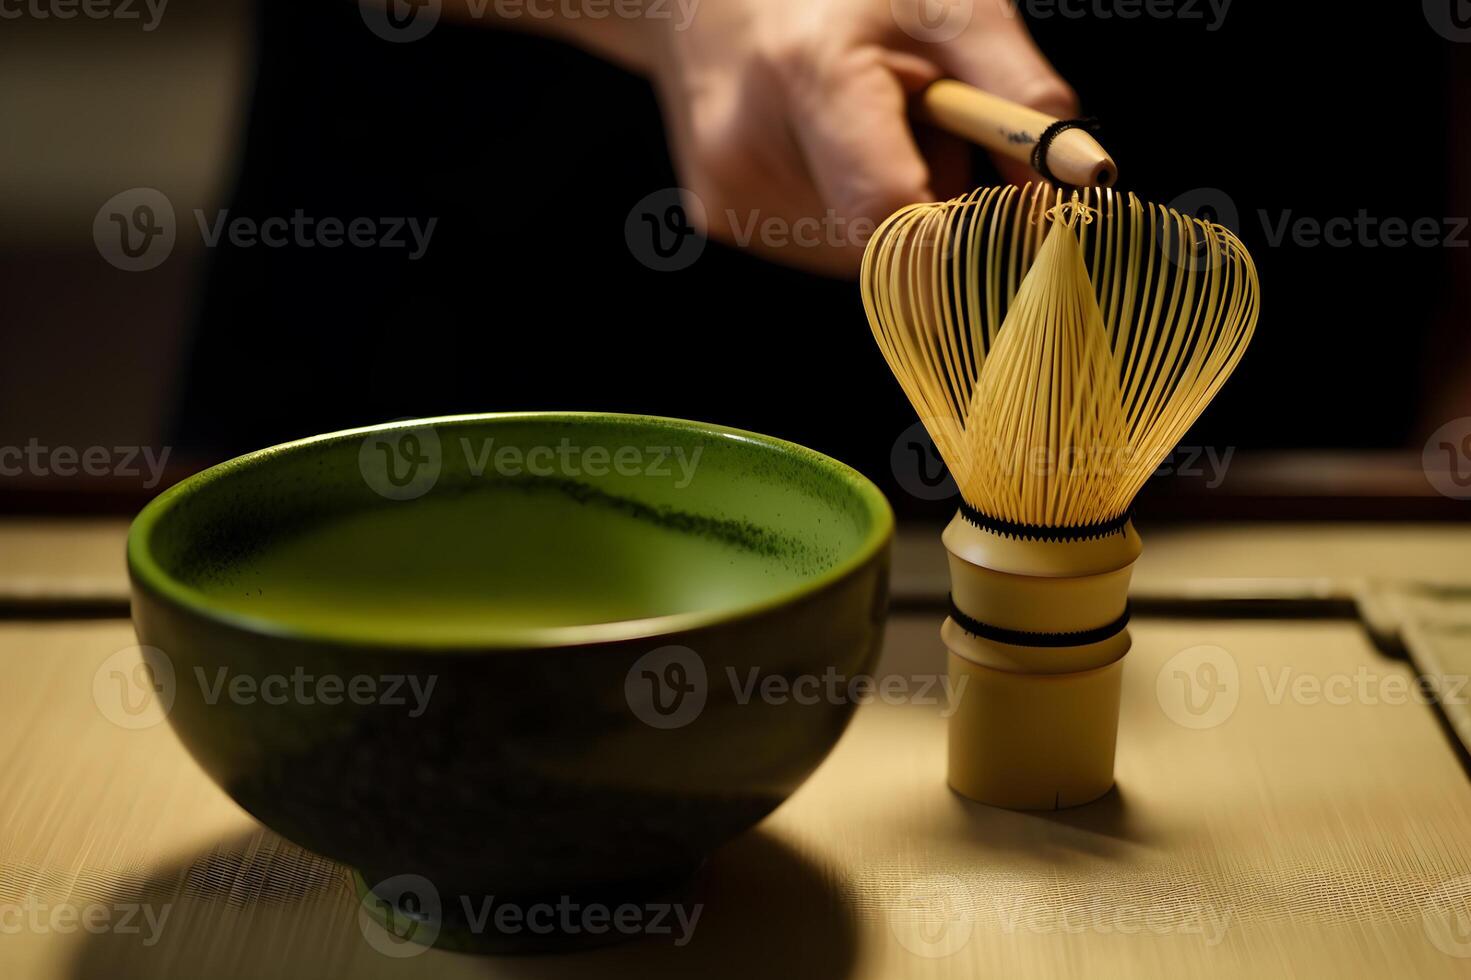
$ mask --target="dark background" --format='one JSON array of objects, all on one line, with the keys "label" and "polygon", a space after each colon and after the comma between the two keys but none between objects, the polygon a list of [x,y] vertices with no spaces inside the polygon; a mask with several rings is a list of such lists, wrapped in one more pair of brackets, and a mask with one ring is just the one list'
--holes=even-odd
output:
[{"label": "dark background", "polygon": [[[625,220],[637,200],[678,183],[663,146],[657,105],[647,83],[553,41],[444,21],[417,43],[387,44],[367,30],[354,3],[263,0],[246,12],[240,113],[227,138],[220,200],[235,215],[437,216],[428,255],[410,263],[403,250],[214,248],[190,265],[177,367],[148,379],[165,396],[165,438],[180,458],[207,462],[297,436],[405,416],[537,408],[609,409],[705,419],[791,438],[854,463],[895,494],[889,452],[914,417],[872,342],[855,285],[790,271],[712,243],[688,270],[658,273],[639,262],[625,242]],[[1455,248],[1270,245],[1263,221],[1369,216],[1443,221],[1467,212],[1459,141],[1468,45],[1443,39],[1417,3],[1351,8],[1236,0],[1216,32],[1203,20],[1033,19],[1034,36],[1105,127],[1101,138],[1122,167],[1121,187],[1160,203],[1226,195],[1239,215],[1234,224],[1259,264],[1264,312],[1250,354],[1186,443],[1240,449],[1418,447],[1465,403],[1471,375],[1460,303],[1470,233]],[[44,342],[44,316],[14,321],[11,351]],[[31,258],[23,241],[5,251],[12,277]],[[101,272],[137,291],[151,275]],[[44,418],[48,405],[17,406]],[[107,397],[88,410],[107,416]],[[896,507],[925,510],[905,496]]]}]

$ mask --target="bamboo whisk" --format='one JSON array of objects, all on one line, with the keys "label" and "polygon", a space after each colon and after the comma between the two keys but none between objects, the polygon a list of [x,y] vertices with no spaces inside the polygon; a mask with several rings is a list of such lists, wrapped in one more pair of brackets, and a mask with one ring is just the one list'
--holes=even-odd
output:
[{"label": "bamboo whisk", "polygon": [[1024,187],[984,188],[952,201],[906,207],[880,226],[865,252],[861,283],[867,314],[882,353],[930,432],[962,492],[963,504],[942,535],[950,567],[950,614],[941,627],[952,682],[967,693],[949,718],[948,781],[959,793],[984,803],[1018,809],[1054,809],[1094,801],[1112,786],[1123,660],[1130,649],[1128,587],[1142,545],[1128,515],[1134,496],[1236,368],[1258,316],[1258,275],[1242,244],[1225,228],[1105,189],[1064,192],[1042,183]]},{"label": "bamboo whisk", "polygon": [[983,189],[947,202],[912,205],[894,214],[877,230],[864,256],[861,278],[863,300],[876,339],[893,372],[924,422],[969,505],[994,520],[1046,528],[1077,528],[1114,521],[1126,513],[1138,491],[1204,409],[1238,363],[1253,333],[1259,308],[1257,271],[1244,247],[1228,229],[1105,188],[1063,192],[1044,183]]}]

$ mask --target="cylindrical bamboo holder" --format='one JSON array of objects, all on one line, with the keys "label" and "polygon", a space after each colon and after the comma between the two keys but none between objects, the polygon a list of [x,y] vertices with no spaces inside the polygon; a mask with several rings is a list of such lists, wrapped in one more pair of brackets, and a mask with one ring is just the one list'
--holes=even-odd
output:
[{"label": "cylindrical bamboo holder", "polygon": [[986,529],[959,513],[943,533],[951,572],[953,614],[942,627],[957,704],[949,723],[949,782],[957,792],[981,802],[1012,809],[1049,810],[1088,803],[1112,787],[1123,659],[1131,646],[1127,628],[1127,595],[1132,569],[1142,547],[1131,523],[1086,537],[1061,540],[1038,539]]}]

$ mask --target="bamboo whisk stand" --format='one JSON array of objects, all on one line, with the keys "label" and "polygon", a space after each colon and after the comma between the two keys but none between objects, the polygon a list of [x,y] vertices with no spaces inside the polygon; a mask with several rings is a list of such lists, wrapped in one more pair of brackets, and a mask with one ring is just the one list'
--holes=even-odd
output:
[{"label": "bamboo whisk stand", "polygon": [[1127,630],[1127,596],[1133,566],[1142,546],[1129,520],[1095,536],[1053,540],[1025,539],[979,524],[962,510],[944,531],[952,585],[952,612],[941,628],[953,690],[960,694],[950,721],[948,777],[952,787],[974,800],[1017,810],[1049,810],[1090,802],[1112,787],[1122,667],[1131,642]]}]

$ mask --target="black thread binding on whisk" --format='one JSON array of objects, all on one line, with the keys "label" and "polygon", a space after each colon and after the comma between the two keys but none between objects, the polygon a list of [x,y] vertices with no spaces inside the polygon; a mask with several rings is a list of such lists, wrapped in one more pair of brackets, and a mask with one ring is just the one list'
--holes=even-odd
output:
[{"label": "black thread binding on whisk", "polygon": [[1048,151],[1053,141],[1063,132],[1070,129],[1081,129],[1096,135],[1101,127],[1095,118],[1088,117],[1065,120],[1059,120],[1046,127],[1038,138],[1031,154],[1031,167],[1050,183],[1059,186],[1069,186],[1058,180],[1049,167],[1047,160]]},{"label": "black thread binding on whisk", "polygon": [[984,623],[971,617],[961,610],[955,602],[952,594],[949,598],[950,616],[966,632],[976,637],[996,642],[1022,646],[1056,648],[1088,645],[1112,638],[1125,629],[1130,621],[1131,611],[1127,603],[1122,615],[1112,622],[1104,626],[1088,630],[1063,633],[1037,633],[1003,628]]},{"label": "black thread binding on whisk", "polygon": [[1123,532],[1132,517],[1132,507],[1116,518],[1105,521],[1069,527],[1033,525],[994,518],[978,510],[962,500],[959,506],[960,514],[966,521],[979,528],[1002,536],[1026,540],[1055,541],[1075,541],[1096,539]]}]

